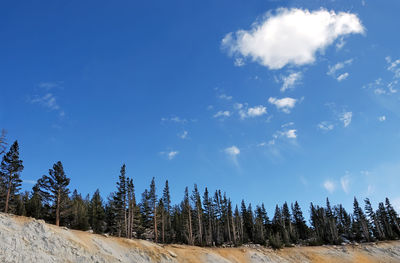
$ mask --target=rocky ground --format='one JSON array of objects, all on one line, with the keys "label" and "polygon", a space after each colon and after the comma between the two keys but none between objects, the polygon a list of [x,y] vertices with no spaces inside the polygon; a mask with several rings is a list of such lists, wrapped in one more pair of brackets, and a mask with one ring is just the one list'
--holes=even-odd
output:
[{"label": "rocky ground", "polygon": [[179,245],[168,245],[164,246],[141,240],[133,240],[97,235],[86,232],[72,230],[47,224],[40,220],[35,220],[30,218],[14,216],[0,213],[0,262],[134,262],[138,263],[169,262],[179,262],[198,263],[202,262],[223,263],[236,262],[262,263],[273,262],[344,262],[400,262],[400,241],[386,242],[340,246],[300,247],[287,248],[277,251],[259,246],[247,246],[236,248],[204,248]]}]

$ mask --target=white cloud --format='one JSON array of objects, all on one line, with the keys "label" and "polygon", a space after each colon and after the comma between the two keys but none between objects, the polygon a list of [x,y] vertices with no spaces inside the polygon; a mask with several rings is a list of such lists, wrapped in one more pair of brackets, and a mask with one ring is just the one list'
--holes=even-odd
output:
[{"label": "white cloud", "polygon": [[233,107],[234,107],[235,110],[237,110],[239,115],[242,120],[246,118],[253,118],[261,116],[267,114],[267,108],[264,106],[260,105],[252,107],[248,107],[248,105],[246,102],[245,104],[239,103],[235,103]]},{"label": "white cloud", "polygon": [[262,116],[263,115],[267,113],[266,107],[265,107],[261,105],[257,106],[249,108],[248,108],[247,112],[247,116],[252,117]]},{"label": "white cloud", "polygon": [[342,177],[341,177],[340,181],[342,189],[345,193],[349,193],[350,187],[350,176],[347,171],[346,174],[346,175]]},{"label": "white cloud", "polygon": [[52,110],[56,110],[60,109],[60,107],[57,103],[56,99],[52,93],[48,93],[43,96],[34,96],[34,98],[29,101],[32,103],[37,103]]},{"label": "white cloud", "polygon": [[174,159],[179,152],[177,151],[171,151],[167,153],[167,156],[169,160],[170,160]]},{"label": "white cloud", "polygon": [[166,121],[177,123],[183,123],[181,124],[187,123],[187,120],[183,118],[181,118],[177,116],[172,116],[174,117],[166,118],[165,117],[161,118],[162,123],[163,122],[168,122]]},{"label": "white cloud", "polygon": [[337,80],[340,82],[346,79],[349,75],[350,74],[346,72],[342,74],[337,77]]},{"label": "white cloud", "polygon": [[328,66],[328,70],[327,75],[331,76],[335,78],[336,74],[336,70],[337,71],[344,68],[345,66],[350,65],[352,64],[353,60],[354,59],[348,59],[348,60],[341,62],[338,63],[333,66]]},{"label": "white cloud", "polygon": [[339,119],[343,122],[344,126],[345,127],[349,126],[352,120],[352,112],[342,112],[344,113],[340,114]]},{"label": "white cloud", "polygon": [[164,156],[169,160],[171,160],[175,158],[179,153],[179,151],[170,150],[172,151],[164,152],[160,152],[160,154]]},{"label": "white cloud", "polygon": [[234,157],[240,154],[240,152],[239,148],[233,145],[234,146],[229,147],[224,150],[226,154],[230,155],[230,156]]},{"label": "white cloud", "polygon": [[296,135],[297,130],[295,129],[291,129],[283,132],[281,133],[288,138],[297,138],[297,133]]},{"label": "white cloud", "polygon": [[271,96],[268,100],[268,102],[276,106],[278,110],[281,110],[286,113],[290,113],[291,109],[294,108],[295,104],[296,104],[297,100],[292,98],[287,97],[285,98],[279,99],[272,97]]},{"label": "white cloud", "polygon": [[183,131],[180,135],[179,133],[179,137],[182,139],[186,139],[188,135],[188,131]]},{"label": "white cloud", "polygon": [[386,117],[384,114],[383,116],[379,116],[378,119],[381,123],[382,122],[386,121]]},{"label": "white cloud", "polygon": [[231,115],[230,111],[219,111],[212,117],[216,118],[223,117],[229,117]]},{"label": "white cloud", "polygon": [[232,100],[233,97],[231,96],[229,96],[225,94],[221,94],[217,97],[224,100],[229,100],[227,101]]},{"label": "white cloud", "polygon": [[334,129],[334,125],[332,123],[325,121],[324,121],[320,123],[316,126],[320,129],[324,131],[329,131]]},{"label": "white cloud", "polygon": [[244,60],[243,58],[239,58],[239,57],[235,59],[234,64],[235,66],[240,67],[244,66],[245,65]]},{"label": "white cloud", "polygon": [[364,29],[359,18],[354,14],[346,12],[335,13],[335,12],[322,9],[314,11],[305,10],[294,8],[291,9],[281,8],[274,14],[268,13],[261,22],[253,24],[251,30],[239,30],[234,33],[230,33],[225,36],[222,41],[222,47],[227,49],[230,54],[239,56],[248,57],[264,66],[273,69],[280,69],[289,64],[298,66],[313,63],[317,52],[322,51],[328,46],[332,44],[337,38],[350,34],[357,33],[355,34],[364,33]]},{"label": "white cloud", "polygon": [[326,180],[323,185],[324,187],[328,192],[333,193],[333,191],[334,191],[336,187],[334,182],[330,180]]},{"label": "white cloud", "polygon": [[343,37],[342,36],[336,44],[336,49],[339,50],[343,48],[346,43],[347,42],[345,42]]},{"label": "white cloud", "polygon": [[295,73],[291,73],[287,76],[282,77],[282,80],[283,84],[280,90],[282,92],[287,91],[285,90],[290,89],[294,88],[294,86],[298,84],[302,77],[302,73],[300,72],[293,72]]}]

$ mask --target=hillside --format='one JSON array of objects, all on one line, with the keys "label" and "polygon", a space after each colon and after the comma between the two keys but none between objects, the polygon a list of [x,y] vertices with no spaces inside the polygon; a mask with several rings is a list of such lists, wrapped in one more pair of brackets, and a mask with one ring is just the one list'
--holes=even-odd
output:
[{"label": "hillside", "polygon": [[204,248],[179,245],[159,245],[143,240],[134,240],[98,235],[85,232],[56,227],[39,220],[0,213],[0,262],[139,262],[187,262],[191,263],[210,262],[222,263],[235,262],[249,262],[253,263],[270,262],[400,262],[400,241],[354,245],[340,246],[302,247],[287,248],[277,251],[256,246],[252,247],[228,248]]}]

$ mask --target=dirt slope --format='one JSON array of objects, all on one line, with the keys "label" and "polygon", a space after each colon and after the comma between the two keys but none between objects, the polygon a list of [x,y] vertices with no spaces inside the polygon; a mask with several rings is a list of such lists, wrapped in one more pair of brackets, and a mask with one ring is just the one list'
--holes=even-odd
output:
[{"label": "dirt slope", "polygon": [[246,247],[236,248],[205,248],[177,245],[170,245],[164,246],[141,240],[131,240],[92,234],[85,232],[66,229],[47,224],[42,221],[0,213],[0,262],[135,262],[140,263],[151,262],[174,262],[201,263],[205,262],[220,263],[232,262],[237,263],[247,262],[251,263],[284,262],[290,263],[295,262],[326,262],[331,263],[338,262],[386,262],[400,262],[400,241],[387,242],[368,244],[341,246],[301,247],[287,248],[277,251],[260,247],[250,248]]}]

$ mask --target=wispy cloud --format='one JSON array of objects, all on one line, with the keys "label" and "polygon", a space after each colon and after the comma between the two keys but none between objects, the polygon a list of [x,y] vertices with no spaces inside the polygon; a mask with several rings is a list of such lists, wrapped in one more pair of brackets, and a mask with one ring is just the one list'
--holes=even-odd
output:
[{"label": "wispy cloud", "polygon": [[[341,81],[338,79],[342,74],[338,77],[337,76],[336,72],[342,69],[346,66],[351,65],[353,61],[353,59],[348,59],[348,60],[341,62],[338,63],[332,66],[328,66],[328,70],[327,75],[328,75]],[[347,74],[346,78],[348,76],[348,72]],[[347,73],[343,73],[345,74]]]},{"label": "wispy cloud", "polygon": [[235,164],[236,165],[238,165],[237,158],[237,157],[240,153],[240,149],[237,146],[233,145],[233,146],[225,148],[224,151],[227,155]]},{"label": "wispy cloud", "polygon": [[330,180],[326,180],[323,184],[323,186],[329,193],[333,193],[335,191],[336,187],[335,183],[334,182]]},{"label": "wispy cloud", "polygon": [[353,113],[351,112],[344,112],[340,115],[339,119],[343,122],[344,127],[348,127],[350,124],[352,120]]},{"label": "wispy cloud", "polygon": [[342,74],[340,74],[337,78],[337,80],[340,82],[346,79],[349,75],[349,74],[350,73],[346,72]]},{"label": "wispy cloud", "polygon": [[181,133],[177,135],[182,139],[187,139],[188,135],[188,131],[184,130],[186,131],[184,131]]},{"label": "wispy cloud", "polygon": [[228,117],[232,114],[231,113],[230,111],[219,111],[213,115],[214,118],[227,117]]},{"label": "wispy cloud", "polygon": [[302,73],[300,72],[293,72],[286,76],[284,76],[282,77],[282,81],[283,83],[281,88],[280,91],[283,92],[289,89],[293,89],[300,81],[302,77]]},{"label": "wispy cloud", "polygon": [[176,116],[171,116],[173,117],[165,117],[161,118],[161,121],[164,122],[168,122],[179,123],[184,124],[188,122],[188,120],[187,119]]},{"label": "wispy cloud", "polygon": [[284,8],[279,8],[274,13],[270,12],[259,22],[254,24],[250,30],[240,30],[234,33],[230,33],[225,36],[222,41],[222,47],[226,49],[230,55],[238,57],[249,58],[271,69],[280,69],[289,64],[299,66],[315,62],[317,52],[323,50],[337,39],[349,34],[360,34],[364,33],[364,28],[356,14],[345,12],[341,12],[337,13],[323,9],[312,11],[294,8],[290,9]]},{"label": "wispy cloud", "polygon": [[321,130],[326,131],[330,131],[334,129],[334,125],[331,123],[327,121],[323,121],[321,122],[316,126]]},{"label": "wispy cloud", "polygon": [[173,160],[179,153],[179,151],[172,150],[170,151],[164,152],[160,152],[160,154],[164,156],[169,160]]},{"label": "wispy cloud", "polygon": [[348,194],[350,190],[350,173],[348,172],[346,172],[346,175],[340,178],[340,181],[342,189],[346,194]]}]

